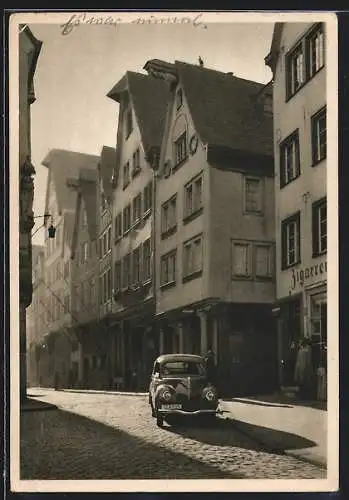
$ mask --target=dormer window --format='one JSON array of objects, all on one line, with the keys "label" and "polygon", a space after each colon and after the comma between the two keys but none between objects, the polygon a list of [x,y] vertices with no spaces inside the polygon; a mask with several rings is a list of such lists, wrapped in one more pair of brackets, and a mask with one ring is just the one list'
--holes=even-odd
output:
[{"label": "dormer window", "polygon": [[180,89],[177,91],[176,98],[176,108],[177,112],[182,106],[183,102],[183,93],[182,89]]}]

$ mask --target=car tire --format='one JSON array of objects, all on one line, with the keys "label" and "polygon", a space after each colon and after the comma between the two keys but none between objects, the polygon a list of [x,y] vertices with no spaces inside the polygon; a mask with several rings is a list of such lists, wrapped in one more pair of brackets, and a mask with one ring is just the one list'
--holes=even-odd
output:
[{"label": "car tire", "polygon": [[164,421],[162,416],[158,415],[156,417],[156,423],[158,427],[163,427],[163,425]]}]

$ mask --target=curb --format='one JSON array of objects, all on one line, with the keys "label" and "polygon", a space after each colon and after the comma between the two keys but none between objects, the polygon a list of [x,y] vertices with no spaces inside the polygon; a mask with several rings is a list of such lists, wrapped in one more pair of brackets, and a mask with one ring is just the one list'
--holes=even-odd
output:
[{"label": "curb", "polygon": [[41,404],[43,405],[34,405],[26,407],[21,407],[20,410],[21,413],[26,412],[34,412],[47,411],[56,410],[59,408],[55,405],[46,403]]},{"label": "curb", "polygon": [[148,395],[147,391],[143,393],[139,392],[132,392],[112,391],[94,390],[72,389],[60,389],[54,392],[69,392],[76,393],[97,394],[115,395],[126,396],[140,396],[144,397]]}]

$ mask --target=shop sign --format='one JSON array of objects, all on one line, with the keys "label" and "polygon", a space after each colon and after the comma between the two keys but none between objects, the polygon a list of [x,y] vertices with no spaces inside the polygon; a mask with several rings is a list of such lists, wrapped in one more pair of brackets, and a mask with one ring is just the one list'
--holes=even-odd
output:
[{"label": "shop sign", "polygon": [[318,263],[308,267],[302,268],[297,270],[292,268],[291,285],[290,287],[292,291],[298,286],[303,287],[309,279],[320,277],[327,272],[327,261],[323,261],[325,262]]}]

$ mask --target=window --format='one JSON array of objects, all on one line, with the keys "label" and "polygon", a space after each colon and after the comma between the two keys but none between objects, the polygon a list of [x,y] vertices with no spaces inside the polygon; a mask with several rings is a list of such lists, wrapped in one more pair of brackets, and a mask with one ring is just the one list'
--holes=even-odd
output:
[{"label": "window", "polygon": [[146,187],[144,189],[144,214],[151,210],[152,206],[152,195],[153,195],[152,191],[152,187],[153,185],[151,180]]},{"label": "window", "polygon": [[273,247],[269,245],[256,245],[255,250],[255,273],[256,277],[263,278],[272,278],[274,269],[273,262]]},{"label": "window", "polygon": [[89,244],[88,242],[84,242],[83,247],[82,256],[83,254],[83,262],[86,262],[89,258]]},{"label": "window", "polygon": [[176,228],[177,223],[176,208],[176,203],[177,197],[176,195],[162,205],[162,211],[161,226],[162,234],[165,234],[172,230]]},{"label": "window", "polygon": [[115,240],[117,240],[121,238],[122,236],[122,215],[120,212],[115,218]]},{"label": "window", "polygon": [[107,251],[108,253],[111,249],[111,227],[109,227],[107,231]]},{"label": "window", "polygon": [[126,118],[125,122],[126,130],[126,137],[127,139],[132,132],[133,128],[133,124],[132,109],[130,108],[126,110]]},{"label": "window", "polygon": [[123,212],[123,228],[124,234],[128,232],[130,230],[131,224],[131,205],[129,204],[130,205],[126,206]]},{"label": "window", "polygon": [[245,211],[251,213],[261,213],[262,209],[262,183],[261,179],[253,178],[245,178]]},{"label": "window", "polygon": [[202,188],[203,178],[201,174],[199,177],[193,180],[185,186],[185,203],[184,212],[185,218],[189,217],[199,212],[202,207]]},{"label": "window", "polygon": [[238,276],[250,277],[251,275],[250,249],[250,244],[246,243],[233,243],[233,275]]},{"label": "window", "polygon": [[312,209],[312,238],[313,256],[317,256],[327,252],[327,202],[326,198],[313,204]]},{"label": "window", "polygon": [[85,208],[83,208],[82,223],[83,227],[86,227],[87,225],[87,213]]},{"label": "window", "polygon": [[66,280],[69,276],[70,269],[69,266],[69,261],[65,261],[67,262],[64,262],[64,277]]},{"label": "window", "polygon": [[176,250],[175,250],[161,257],[161,285],[172,284],[176,283]]},{"label": "window", "polygon": [[103,181],[104,180],[100,179],[100,208],[102,213],[104,213],[106,210],[107,209],[106,200],[103,187]]},{"label": "window", "polygon": [[174,143],[174,147],[175,151],[174,150],[175,161],[175,165],[177,165],[184,161],[187,157],[187,136],[186,132],[183,132]]},{"label": "window", "polygon": [[133,200],[133,224],[136,224],[140,220],[142,212],[141,210],[142,208],[142,203],[141,194],[138,194]]},{"label": "window", "polygon": [[295,214],[282,222],[281,226],[282,260],[282,268],[285,269],[299,263],[300,261],[300,213]]},{"label": "window", "polygon": [[312,78],[324,65],[324,38],[323,25],[321,24],[316,26],[307,38],[307,48],[308,78]]},{"label": "window", "polygon": [[151,277],[151,243],[150,238],[143,243],[143,281],[148,281]]},{"label": "window", "polygon": [[133,155],[133,161],[132,176],[135,177],[140,171],[140,150],[141,149],[137,148]]},{"label": "window", "polygon": [[123,288],[128,288],[130,284],[131,279],[131,255],[129,252],[123,259]]},{"label": "window", "polygon": [[299,135],[298,130],[289,136],[281,143],[280,148],[280,187],[283,187],[289,183],[297,178],[300,174],[300,162],[299,139]]},{"label": "window", "polygon": [[183,277],[187,277],[192,275],[196,275],[202,272],[203,259],[202,256],[202,236],[200,235],[184,243],[183,252]]},{"label": "window", "polygon": [[124,165],[123,172],[123,189],[124,189],[129,185],[130,181],[130,163],[129,161]]},{"label": "window", "polygon": [[141,277],[140,273],[141,269],[141,266],[140,257],[141,259],[140,246],[133,251],[132,256],[132,264],[133,268],[132,271],[132,280],[135,285],[141,281]]},{"label": "window", "polygon": [[121,261],[117,261],[114,265],[114,287],[115,291],[119,291],[121,288],[122,281],[121,280]]},{"label": "window", "polygon": [[326,126],[326,108],[324,108],[314,115],[311,120],[312,140],[312,160],[314,165],[326,158],[327,149]]},{"label": "window", "polygon": [[303,37],[297,44],[286,56],[286,99],[288,99],[294,95],[304,84],[316,75],[319,70],[323,67],[325,63],[324,59],[325,45],[323,25],[321,23],[313,27],[310,32]]},{"label": "window", "polygon": [[183,93],[182,89],[180,89],[177,91],[176,98],[176,110],[178,110],[182,107],[183,101]]},{"label": "window", "polygon": [[299,44],[287,57],[287,70],[288,88],[288,92],[289,96],[290,96],[296,93],[298,89],[302,86],[305,80],[304,52],[303,44]]}]

